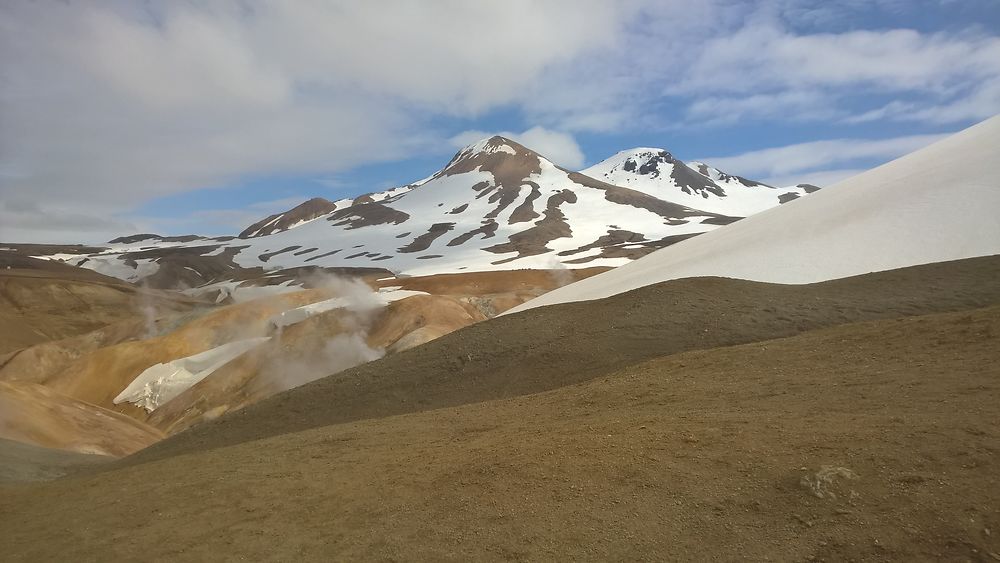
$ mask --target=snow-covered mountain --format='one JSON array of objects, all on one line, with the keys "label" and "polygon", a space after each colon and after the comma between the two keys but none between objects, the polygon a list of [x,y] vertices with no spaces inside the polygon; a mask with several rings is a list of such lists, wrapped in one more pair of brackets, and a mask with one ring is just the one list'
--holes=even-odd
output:
[{"label": "snow-covered mountain", "polygon": [[640,191],[658,198],[699,209],[732,216],[745,217],[818,190],[815,186],[804,184],[787,188],[778,188],[724,172],[700,162],[683,163],[666,150],[654,148],[637,148],[620,152],[580,173],[606,182]]},{"label": "snow-covered mountain", "polygon": [[255,223],[240,233],[237,237],[243,239],[273,234],[293,228],[338,210],[362,203],[379,202],[401,195],[422,184],[424,180],[416,183],[394,188],[384,191],[365,194],[355,198],[347,198],[332,202],[320,197],[313,198],[287,211],[271,215]]},{"label": "snow-covered mountain", "polygon": [[545,305],[602,298],[663,281],[696,276],[718,276],[768,282],[802,284],[929,263],[1000,254],[1000,158],[1000,115],[920,150],[827,188],[801,201],[764,212],[717,231],[665,248],[615,270],[554,290],[515,309],[522,310]]},{"label": "snow-covered mountain", "polygon": [[[774,196],[780,191],[705,167],[722,182],[690,169],[661,150],[642,163],[628,159],[607,169],[632,174],[630,162],[636,162],[639,181],[621,186],[558,167],[537,153],[509,139],[496,136],[461,149],[443,169],[420,182],[335,203],[318,198],[254,224],[236,238],[196,239],[178,243],[164,238],[126,237],[99,254],[58,256],[66,261],[132,281],[143,279],[156,286],[194,286],[241,277],[248,268],[266,271],[315,266],[361,270],[374,269],[409,275],[505,269],[604,266],[618,266],[670,244],[736,221],[749,206],[728,206],[742,214],[723,213],[718,201],[736,201],[729,193],[759,191]],[[771,197],[771,206],[779,203],[778,197]],[[693,202],[714,208],[706,211]]]}]

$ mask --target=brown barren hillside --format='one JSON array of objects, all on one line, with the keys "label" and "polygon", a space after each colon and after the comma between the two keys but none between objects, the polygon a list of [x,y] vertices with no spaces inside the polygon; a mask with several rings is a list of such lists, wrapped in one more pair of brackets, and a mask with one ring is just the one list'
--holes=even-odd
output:
[{"label": "brown barren hillside", "polygon": [[537,394],[398,416],[339,424],[43,484],[0,488],[0,547],[8,560],[50,560],[72,552],[77,559],[245,560],[509,560],[542,559],[916,561],[953,560],[989,561],[1000,553],[1000,459],[1000,373],[997,366],[1000,307],[845,325],[784,339],[678,354],[611,371],[598,379]]},{"label": "brown barren hillside", "polygon": [[67,396],[37,384],[0,381],[0,438],[43,447],[73,451],[80,453],[119,457],[130,454],[163,438],[162,433],[152,427],[121,414]]},{"label": "brown barren hillside", "polygon": [[[413,296],[358,317],[347,309],[333,309],[277,331],[270,320],[282,311],[337,296],[366,300],[366,284],[319,272],[305,273],[302,281],[314,288],[267,296],[222,307],[203,303],[191,311],[129,318],[77,336],[38,344],[0,356],[0,380],[39,383],[58,392],[151,423],[169,434],[256,402],[295,385],[329,374],[336,366],[349,367],[385,353],[392,354],[423,344],[467,325],[476,323],[551,289],[602,270],[493,272],[364,281],[369,285],[407,288],[432,294]],[[236,340],[270,335],[275,338],[236,358],[153,413],[129,403],[114,404],[113,400],[138,375],[154,364],[184,358]],[[339,357],[330,342],[342,335],[358,339],[372,349],[349,361]],[[62,279],[73,276],[103,278],[100,274],[54,262],[28,259],[34,266],[60,272]],[[113,282],[126,290],[134,290],[131,285]]]},{"label": "brown barren hillside", "polygon": [[74,472],[80,469],[108,462],[107,456],[88,454],[83,454],[62,450],[46,448],[0,438],[0,483],[19,483],[35,481],[48,481]]},{"label": "brown barren hillside", "polygon": [[153,323],[141,318],[134,318],[113,323],[100,328],[77,336],[36,344],[0,356],[0,380],[15,381],[23,381],[39,383],[66,369],[73,362],[101,348],[128,341],[137,340],[147,336],[151,326],[154,330],[159,323]]},{"label": "brown barren hillside", "polygon": [[140,288],[92,271],[55,262],[36,259],[0,250],[0,355],[35,344],[77,336],[120,321],[191,309],[196,302],[188,298]]},{"label": "brown barren hillside", "polygon": [[150,338],[128,341],[97,349],[51,374],[42,382],[47,386],[73,397],[107,408],[132,414],[134,410],[131,405],[115,405],[112,400],[141,372],[154,364],[192,355],[232,341],[266,335],[269,329],[269,319],[274,315],[288,309],[332,297],[327,290],[314,289],[276,295],[212,310],[198,315],[175,330]]},{"label": "brown barren hillside", "polygon": [[907,268],[808,285],[793,286],[714,278],[695,278],[666,282],[602,300],[559,305],[498,318],[459,330],[419,347],[353,368],[279,395],[172,437],[124,461],[136,463],[327,425],[534,393],[584,381],[644,360],[695,349],[705,349],[794,335],[808,330],[852,322],[958,310],[1000,304],[1000,257],[988,257]]},{"label": "brown barren hillside", "polygon": [[447,297],[428,295],[416,295],[390,304],[368,319],[360,319],[352,313],[341,309],[327,311],[285,328],[268,342],[238,357],[142,419],[170,434],[257,402],[294,386],[326,375],[333,366],[343,362],[342,351],[328,349],[331,339],[341,335],[358,333],[360,323],[366,324],[364,343],[373,350],[395,353],[429,341],[463,327],[486,319],[474,308],[464,307],[457,301]]}]

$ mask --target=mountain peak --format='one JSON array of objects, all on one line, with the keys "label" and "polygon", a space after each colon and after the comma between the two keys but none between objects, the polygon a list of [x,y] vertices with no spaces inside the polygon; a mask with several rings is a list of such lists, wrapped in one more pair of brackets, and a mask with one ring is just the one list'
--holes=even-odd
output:
[{"label": "mountain peak", "polygon": [[635,155],[658,156],[667,157],[665,158],[674,159],[671,153],[665,149],[656,147],[637,147],[619,152],[620,155]]},{"label": "mountain peak", "polygon": [[630,176],[643,176],[651,178],[657,178],[662,174],[668,176],[672,173],[674,165],[684,167],[683,163],[675,159],[671,153],[665,149],[650,147],[638,147],[622,151],[594,166],[587,170],[600,174],[608,178],[617,174],[624,174]]},{"label": "mountain peak", "polygon": [[480,140],[467,146],[458,152],[439,174],[446,175],[468,172],[478,168],[506,176],[517,176],[520,180],[532,173],[540,171],[541,161],[549,161],[534,151],[508,138],[497,135]]},{"label": "mountain peak", "polygon": [[494,136],[482,139],[463,148],[458,154],[463,155],[491,154],[500,153],[507,153],[512,155],[516,155],[520,152],[529,152],[526,148],[512,140],[499,135]]},{"label": "mountain peak", "polygon": [[317,205],[329,205],[334,203],[329,200],[318,196],[309,199],[296,207],[310,206]]},{"label": "mountain peak", "polygon": [[638,147],[623,151],[583,171],[584,174],[612,184],[639,190],[659,198],[706,211],[738,217],[744,217],[809,193],[805,188],[796,187],[777,189],[762,183],[726,173],[701,162],[683,162],[664,149],[647,147]]}]

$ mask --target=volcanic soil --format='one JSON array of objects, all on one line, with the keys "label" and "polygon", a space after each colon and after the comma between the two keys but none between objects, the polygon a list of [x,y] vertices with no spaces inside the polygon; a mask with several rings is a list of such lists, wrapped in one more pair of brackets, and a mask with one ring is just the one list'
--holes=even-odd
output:
[{"label": "volcanic soil", "polygon": [[56,449],[51,449],[0,438],[0,483],[16,483],[36,481],[48,481],[63,476],[81,468],[108,462],[107,457],[102,455],[84,454]]},{"label": "volcanic soil", "polygon": [[[150,309],[158,314],[190,310],[198,303],[194,300],[174,294],[138,288],[128,283],[87,270],[52,261],[35,259],[12,252],[0,251],[0,355],[39,343],[78,336],[121,321],[141,319],[143,309]],[[0,365],[5,362],[0,356]]]},{"label": "volcanic soil", "polygon": [[591,381],[533,395],[329,426],[49,483],[0,488],[1,549],[11,560],[50,560],[72,552],[77,560],[360,560],[659,559],[682,560],[991,560],[1000,549],[1000,509],[997,338],[1000,333],[1000,307],[845,325],[784,339],[685,353],[644,362]]},{"label": "volcanic soil", "polygon": [[639,559],[668,560],[1000,560],[1000,256],[909,268],[798,287],[708,278],[671,281],[600,301],[539,308],[473,325],[413,349],[316,381],[169,438],[118,462],[88,468],[58,481],[0,486],[0,552],[12,560],[52,560],[71,552],[77,560],[410,560]]},{"label": "volcanic soil", "polygon": [[528,394],[586,381],[640,361],[696,349],[706,349],[794,335],[809,330],[859,321],[953,311],[1000,304],[1000,260],[1000,256],[926,265],[814,284],[789,286],[718,278],[696,278],[670,281],[601,300],[564,304],[497,318],[475,324],[413,349],[364,364],[279,395],[171,437],[126,460],[133,463],[327,425]]}]

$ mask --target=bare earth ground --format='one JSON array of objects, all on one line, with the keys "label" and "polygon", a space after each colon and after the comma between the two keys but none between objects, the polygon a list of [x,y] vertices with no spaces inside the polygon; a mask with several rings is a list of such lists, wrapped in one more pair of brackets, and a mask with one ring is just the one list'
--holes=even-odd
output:
[{"label": "bare earth ground", "polygon": [[0,485],[0,560],[78,560],[521,560],[525,559],[762,560],[1000,560],[1000,256],[896,270],[805,286],[785,286],[712,278],[675,280],[604,300],[537,309],[468,327],[408,351],[337,374],[180,433],[117,463],[57,459],[0,445],[0,459],[14,479],[35,479],[73,470],[75,475],[48,483]]},{"label": "bare earth ground", "polygon": [[0,439],[13,440],[46,448],[56,448],[80,453],[119,457],[133,453],[163,438],[163,433],[151,426],[122,414],[65,395],[44,386],[32,383],[0,381]]},{"label": "bare earth ground", "polygon": [[[159,313],[190,310],[195,304],[195,300],[152,290],[143,290],[119,280],[88,270],[59,263],[22,256],[12,252],[0,251],[0,355],[39,343],[78,336],[113,323],[140,318],[143,307],[154,307]],[[5,361],[0,357],[0,366]]]},{"label": "bare earth ground", "polygon": [[[144,411],[129,404],[115,405],[112,400],[138,374],[151,365],[200,352],[234,339],[272,335],[275,339],[234,361],[156,411],[154,424],[170,433],[257,401],[288,387],[276,366],[298,363],[300,372],[316,370],[312,378],[329,374],[323,370],[326,343],[337,334],[354,332],[359,321],[340,322],[342,316],[355,317],[340,310],[327,311],[273,335],[269,319],[281,311],[334,296],[335,289],[327,287],[274,295],[223,307],[202,306],[189,312],[140,319],[141,310],[125,300],[112,304],[111,311],[132,317],[80,335],[41,343],[0,356],[0,381],[37,382],[71,397],[145,421],[154,420]],[[393,353],[413,347],[490,316],[566,282],[597,273],[600,269],[580,271],[528,271],[477,273],[399,279],[386,281],[431,292],[394,303],[365,321],[368,346]],[[49,289],[33,281],[22,288],[15,305],[0,300],[0,314],[33,315],[51,326],[77,319],[99,320],[91,311],[104,307],[97,295],[74,293],[72,306],[49,307]],[[47,283],[75,283],[75,278],[100,275],[61,264],[23,258],[36,268],[16,270],[26,277],[46,276]],[[135,292],[135,287],[113,280],[115,292]],[[12,419],[0,413],[0,436],[4,436],[3,421]],[[13,278],[0,269],[0,284]],[[24,429],[34,421],[16,421]]]},{"label": "bare earth ground", "polygon": [[[290,387],[283,382],[294,372],[307,372],[311,378],[327,376],[331,358],[322,352],[328,341],[338,334],[350,333],[357,322],[353,313],[332,309],[285,328],[270,341],[230,362],[141,419],[170,434],[260,401]],[[434,295],[417,295],[390,304],[379,312],[371,322],[365,342],[373,348],[384,349],[389,353],[417,345],[484,319],[474,308],[467,309],[451,298]]]},{"label": "bare earth ground", "polygon": [[17,483],[35,481],[48,481],[65,475],[82,468],[108,462],[107,456],[78,453],[46,448],[0,438],[0,483]]},{"label": "bare earth ground", "polygon": [[0,488],[0,551],[8,560],[59,560],[72,552],[74,560],[507,560],[511,559],[650,560],[927,560],[992,561],[1000,557],[1000,365],[1000,306],[963,312],[843,325],[783,339],[678,354],[642,362],[586,382],[531,395],[396,416],[332,425],[42,484]]},{"label": "bare earth ground", "polygon": [[119,420],[114,410],[172,433],[252,403],[289,387],[288,380],[327,375],[327,342],[339,334],[356,332],[363,323],[369,346],[392,353],[415,346],[498,313],[553,288],[596,273],[603,269],[474,273],[382,280],[381,286],[400,285],[433,293],[395,302],[370,319],[357,320],[340,310],[327,311],[283,330],[269,343],[234,361],[156,411],[155,416],[130,404],[114,405],[113,400],[134,377],[153,364],[195,354],[235,339],[274,335],[269,319],[282,311],[333,296],[337,290],[315,272],[308,276],[318,287],[220,307],[167,291],[149,290],[84,269],[0,249],[0,437],[42,446],[122,456],[163,437],[163,433],[139,423],[140,432]]},{"label": "bare earth ground", "polygon": [[134,463],[328,425],[533,393],[585,381],[645,360],[695,349],[706,349],[793,335],[808,330],[857,321],[969,309],[1000,303],[1000,257],[988,257],[902,269],[810,285],[790,286],[714,278],[699,278],[671,281],[602,300],[543,308],[476,324],[405,352],[353,368],[271,398],[164,440],[124,461]]}]

